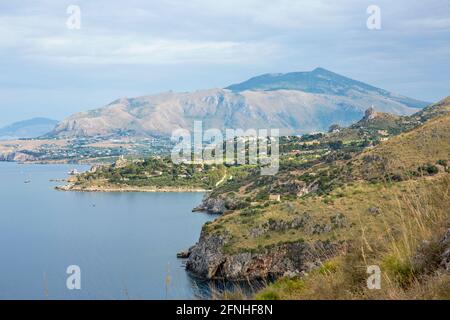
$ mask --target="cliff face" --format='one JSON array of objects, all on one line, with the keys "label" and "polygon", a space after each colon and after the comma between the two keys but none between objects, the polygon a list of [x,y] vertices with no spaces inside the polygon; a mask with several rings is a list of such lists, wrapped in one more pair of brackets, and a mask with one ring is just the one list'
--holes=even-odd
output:
[{"label": "cliff face", "polygon": [[23,162],[37,160],[31,155],[20,152],[1,152],[0,150],[0,161],[15,162]]},{"label": "cliff face", "polygon": [[345,248],[344,244],[317,241],[313,243],[300,242],[288,243],[266,248],[259,252],[244,252],[232,254],[225,253],[223,249],[229,240],[227,236],[219,234],[208,234],[203,231],[200,238],[199,242],[189,250],[189,257],[186,266],[187,270],[205,279],[225,279],[233,281],[263,279],[268,278],[286,276],[288,277],[299,276],[319,266],[326,260],[334,256]]}]

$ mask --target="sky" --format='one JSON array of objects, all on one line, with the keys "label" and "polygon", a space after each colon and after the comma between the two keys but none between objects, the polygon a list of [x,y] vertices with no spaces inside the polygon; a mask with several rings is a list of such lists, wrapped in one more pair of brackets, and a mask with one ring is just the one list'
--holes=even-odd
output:
[{"label": "sky", "polygon": [[[16,121],[38,116],[48,117],[60,120],[73,113],[102,106],[122,97],[132,97],[171,90],[183,92],[216,87],[225,87],[263,73],[309,71],[319,66],[349,77],[410,97],[432,102],[450,95],[450,1],[446,0],[382,0],[309,0],[223,0],[138,0],[116,1],[86,0],[22,0],[12,1],[0,0],[0,126]],[[380,29],[368,29],[367,22],[371,14],[366,11],[371,4],[380,8]],[[75,4],[80,10],[80,28],[73,28],[73,11],[67,9]]]}]

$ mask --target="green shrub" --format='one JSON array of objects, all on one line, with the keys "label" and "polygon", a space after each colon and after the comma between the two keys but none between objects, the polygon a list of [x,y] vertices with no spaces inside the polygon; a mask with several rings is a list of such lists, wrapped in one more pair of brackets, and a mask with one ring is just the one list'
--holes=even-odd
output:
[{"label": "green shrub", "polygon": [[258,210],[250,208],[247,208],[241,211],[241,215],[246,216],[250,216],[258,214]]},{"label": "green shrub", "polygon": [[280,300],[280,296],[274,291],[268,291],[261,293],[257,295],[256,299],[259,300]]},{"label": "green shrub", "polygon": [[382,267],[382,270],[401,287],[406,287],[410,283],[414,276],[413,268],[409,262],[401,261],[397,256],[391,255],[384,259]]},{"label": "green shrub", "polygon": [[438,173],[439,171],[439,170],[436,166],[431,164],[429,164],[419,167],[418,171],[421,173],[425,173],[429,175],[433,175]]},{"label": "green shrub", "polygon": [[333,273],[335,273],[337,270],[337,265],[331,261],[327,261],[322,264],[322,265],[318,270],[319,274],[323,275],[327,275]]},{"label": "green shrub", "polygon": [[448,163],[447,160],[438,160],[436,163],[439,165],[446,167],[447,167]]}]

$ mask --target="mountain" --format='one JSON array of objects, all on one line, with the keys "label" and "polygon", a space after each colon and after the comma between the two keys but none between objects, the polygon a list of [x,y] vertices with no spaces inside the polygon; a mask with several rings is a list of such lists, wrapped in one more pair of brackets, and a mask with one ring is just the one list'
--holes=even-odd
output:
[{"label": "mountain", "polygon": [[39,117],[30,119],[13,123],[0,129],[0,139],[30,138],[38,137],[45,134],[54,129],[58,121],[46,118]]},{"label": "mountain", "polygon": [[267,74],[255,77],[241,83],[232,85],[226,88],[235,92],[241,92],[249,90],[255,91],[256,90],[270,91],[279,90],[298,90],[310,93],[343,96],[351,96],[354,94],[371,94],[381,96],[411,107],[416,108],[424,107],[424,102],[391,93],[391,92],[348,78],[322,68],[317,68],[310,72],[295,72],[283,74]]},{"label": "mountain", "polygon": [[425,107],[427,103],[400,96],[336,74],[319,67],[311,72],[304,72],[261,76],[224,89],[211,89],[185,93],[168,92],[135,98],[121,98],[102,108],[75,114],[64,120],[48,135],[52,137],[62,137],[135,135],[169,135],[176,129],[182,128],[192,130],[194,120],[202,120],[205,128],[233,129],[266,128],[279,128],[282,134],[297,134],[327,130],[332,123],[347,125],[361,118],[365,110],[373,105],[377,111],[387,112],[400,115],[414,114],[418,108]]}]

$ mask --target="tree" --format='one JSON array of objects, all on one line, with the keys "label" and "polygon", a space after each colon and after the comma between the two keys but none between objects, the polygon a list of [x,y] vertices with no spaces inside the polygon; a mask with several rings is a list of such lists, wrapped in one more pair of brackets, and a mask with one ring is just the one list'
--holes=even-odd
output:
[{"label": "tree", "polygon": [[343,146],[343,141],[339,140],[337,141],[331,141],[329,144],[330,148],[333,150],[338,150],[342,148]]}]

